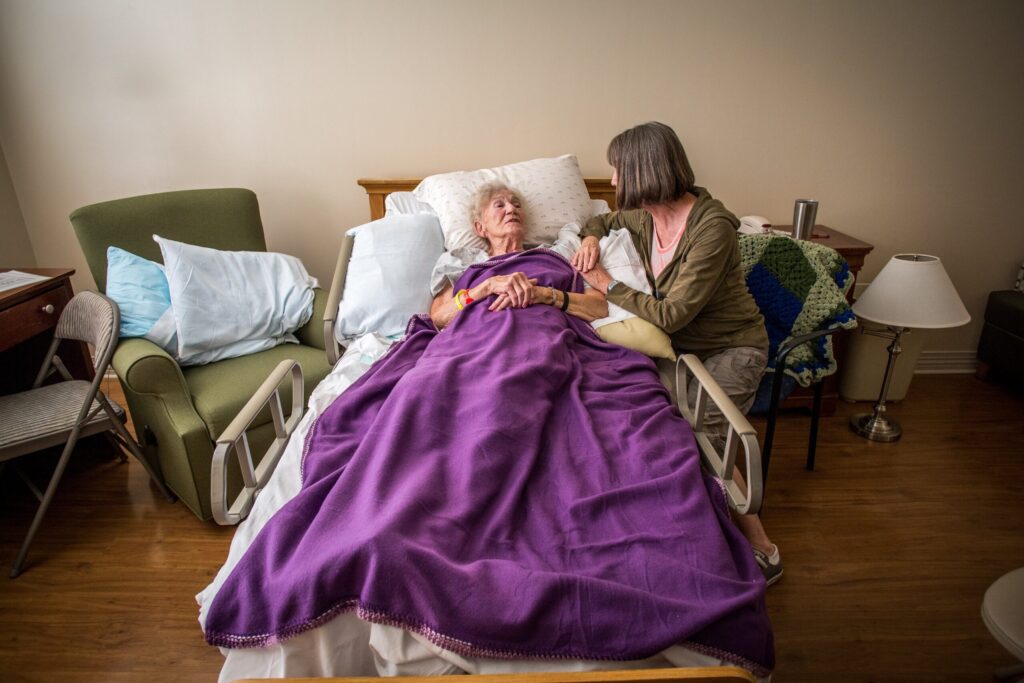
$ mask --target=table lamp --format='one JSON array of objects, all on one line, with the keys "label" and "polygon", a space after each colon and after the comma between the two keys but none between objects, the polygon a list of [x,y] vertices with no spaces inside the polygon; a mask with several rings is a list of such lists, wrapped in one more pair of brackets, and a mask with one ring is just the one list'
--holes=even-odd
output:
[{"label": "table lamp", "polygon": [[888,358],[878,400],[873,412],[857,414],[851,417],[850,426],[854,432],[872,441],[893,442],[900,438],[902,431],[898,423],[885,415],[885,402],[896,358],[901,351],[900,342],[902,336],[909,328],[932,329],[955,327],[969,323],[970,317],[938,257],[919,254],[898,254],[893,256],[852,307],[858,318],[886,326],[885,330],[867,330],[862,327],[860,332],[892,340],[888,349]]}]

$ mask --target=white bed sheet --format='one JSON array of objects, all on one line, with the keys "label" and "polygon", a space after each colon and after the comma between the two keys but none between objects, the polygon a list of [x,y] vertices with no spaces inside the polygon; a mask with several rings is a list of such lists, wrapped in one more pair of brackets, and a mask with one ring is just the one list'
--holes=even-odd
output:
[{"label": "white bed sheet", "polygon": [[[489,674],[534,671],[573,671],[673,667],[724,666],[730,663],[679,645],[673,646],[646,660],[614,661],[575,660],[505,660],[465,657],[439,647],[417,634],[394,627],[362,621],[351,610],[319,627],[265,648],[221,649],[226,659],[218,680],[225,683],[241,678],[278,677],[431,675],[466,673]],[[336,397],[358,379],[374,362],[385,354],[394,341],[369,333],[351,344],[331,372],[312,392],[307,411],[297,427],[268,484],[258,496],[248,517],[238,527],[225,562],[212,582],[195,597],[200,607],[199,622],[203,625],[214,597],[255,537],[274,513],[301,489],[300,464],[305,437],[311,425]]]}]

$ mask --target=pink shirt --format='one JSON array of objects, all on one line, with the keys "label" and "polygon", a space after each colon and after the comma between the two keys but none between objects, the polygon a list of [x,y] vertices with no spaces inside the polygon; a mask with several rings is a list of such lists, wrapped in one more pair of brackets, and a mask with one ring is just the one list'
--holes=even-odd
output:
[{"label": "pink shirt", "polygon": [[651,261],[652,273],[656,279],[671,260],[681,237],[685,229],[685,222],[683,226],[673,238],[669,244],[662,245],[658,237],[657,229],[652,230]]}]

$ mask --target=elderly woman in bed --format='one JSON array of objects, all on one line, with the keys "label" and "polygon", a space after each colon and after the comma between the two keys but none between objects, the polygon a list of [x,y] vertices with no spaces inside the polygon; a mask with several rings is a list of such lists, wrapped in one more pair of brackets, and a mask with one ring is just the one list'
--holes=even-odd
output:
[{"label": "elderly woman in bed", "polygon": [[316,417],[302,445],[301,488],[261,529],[210,602],[204,626],[208,643],[229,648],[271,647],[352,609],[362,620],[403,629],[462,658],[645,660],[677,644],[766,676],[774,666],[773,636],[764,601],[765,586],[745,538],[730,521],[727,498],[718,482],[702,471],[697,443],[660,383],[654,366],[642,354],[598,340],[585,319],[607,315],[603,295],[583,293],[583,279],[563,256],[543,248],[523,250],[523,220],[518,196],[504,186],[481,191],[473,225],[488,245],[435,300],[432,321],[415,315],[404,338]]},{"label": "elderly woman in bed", "polygon": [[[538,286],[537,281],[520,272],[504,275],[494,275],[472,288],[454,293],[453,283],[461,273],[457,266],[446,273],[447,284],[436,296],[431,306],[430,317],[439,330],[445,328],[461,309],[473,302],[496,294],[488,309],[494,311],[538,305],[551,305],[589,322],[607,316],[607,303],[603,294],[593,289],[583,294],[558,290],[551,287]],[[523,220],[522,200],[514,190],[501,183],[489,183],[481,187],[475,194],[472,204],[472,223],[477,234],[487,242],[487,252],[462,253],[462,266],[467,267],[474,262],[523,250],[525,231]],[[452,258],[441,257],[451,264]]]}]

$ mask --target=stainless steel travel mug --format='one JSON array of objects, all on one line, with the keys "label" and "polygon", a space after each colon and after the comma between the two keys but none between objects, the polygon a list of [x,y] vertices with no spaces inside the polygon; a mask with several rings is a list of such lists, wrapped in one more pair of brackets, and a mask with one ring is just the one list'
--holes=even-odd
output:
[{"label": "stainless steel travel mug", "polygon": [[811,239],[817,211],[818,207],[818,201],[811,199],[799,199],[795,201],[792,231],[792,237],[796,239],[807,240]]}]

